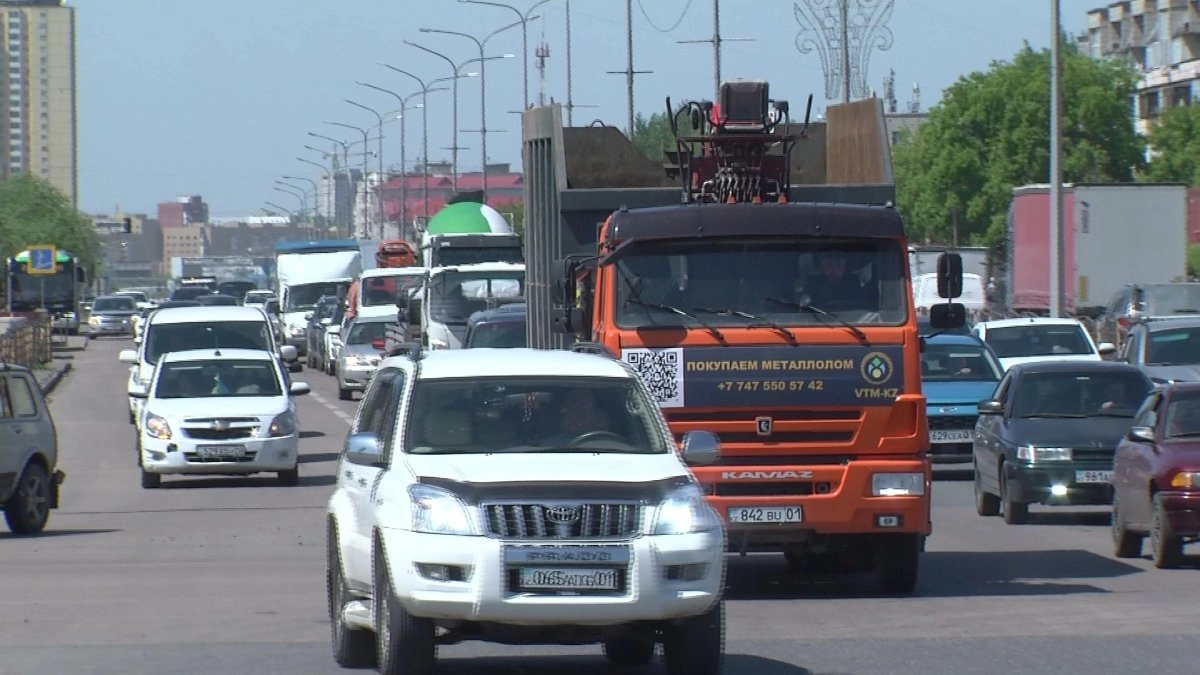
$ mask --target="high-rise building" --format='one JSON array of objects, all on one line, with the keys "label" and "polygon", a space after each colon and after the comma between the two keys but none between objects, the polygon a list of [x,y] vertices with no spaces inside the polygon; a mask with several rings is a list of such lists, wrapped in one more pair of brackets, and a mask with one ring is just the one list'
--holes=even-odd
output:
[{"label": "high-rise building", "polygon": [[19,172],[26,172],[46,180],[65,194],[74,206],[78,199],[76,95],[75,9],[64,5],[63,0],[0,0],[0,97],[5,115],[0,126],[0,178]]}]

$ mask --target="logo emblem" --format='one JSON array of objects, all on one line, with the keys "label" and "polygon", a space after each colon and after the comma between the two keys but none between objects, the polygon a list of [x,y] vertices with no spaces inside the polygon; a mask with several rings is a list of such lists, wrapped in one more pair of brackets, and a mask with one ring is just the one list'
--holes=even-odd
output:
[{"label": "logo emblem", "polygon": [[580,516],[580,511],[579,507],[558,505],[544,507],[546,520],[552,523],[560,525],[565,525],[573,523],[579,520]]},{"label": "logo emblem", "polygon": [[229,429],[230,425],[227,421],[219,419],[215,419],[211,424],[211,428],[216,431],[223,431]]},{"label": "logo emblem", "polygon": [[760,436],[770,436],[773,432],[773,418],[766,416],[759,416],[755,418],[756,430],[756,434]]},{"label": "logo emblem", "polygon": [[893,376],[894,366],[890,357],[882,352],[872,352],[864,356],[860,366],[860,373],[864,380],[871,384],[882,384],[886,382]]},{"label": "logo emblem", "polygon": [[957,411],[959,409],[956,407],[939,407],[939,413],[943,414],[947,414],[952,413]]}]

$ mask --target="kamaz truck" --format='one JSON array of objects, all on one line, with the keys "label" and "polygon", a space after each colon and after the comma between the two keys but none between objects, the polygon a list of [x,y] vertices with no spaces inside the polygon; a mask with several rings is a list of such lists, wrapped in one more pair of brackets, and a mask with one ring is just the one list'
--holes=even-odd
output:
[{"label": "kamaz truck", "polygon": [[[636,369],[657,399],[677,440],[690,430],[714,431],[722,442],[720,456],[712,465],[693,467],[710,501],[726,522],[731,553],[782,552],[794,570],[872,571],[887,592],[910,592],[917,582],[920,554],[931,531],[929,436],[920,379],[920,348],[908,269],[908,240],[901,215],[893,207],[890,160],[878,99],[831,107],[825,125],[792,125],[787,102],[770,99],[766,82],[739,81],[722,84],[718,102],[697,101],[666,109],[677,141],[656,166],[613,127],[563,128],[558,104],[524,112],[528,343],[535,348],[589,350],[610,355]],[[944,297],[954,297],[962,260],[949,253],[940,267]],[[947,302],[930,312],[935,327],[950,327],[963,319],[962,306]]]}]

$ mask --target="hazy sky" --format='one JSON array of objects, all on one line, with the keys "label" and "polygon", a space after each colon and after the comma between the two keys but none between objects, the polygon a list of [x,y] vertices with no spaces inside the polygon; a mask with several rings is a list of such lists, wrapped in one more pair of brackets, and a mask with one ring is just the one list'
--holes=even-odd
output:
[{"label": "hazy sky", "polygon": [[[318,178],[319,171],[295,158],[325,161],[303,145],[327,148],[333,144],[307,136],[309,131],[361,144],[361,133],[322,123],[333,120],[366,128],[377,123],[372,114],[343,102],[346,97],[385,113],[400,107],[392,96],[355,84],[362,80],[405,95],[420,90],[415,81],[379,65],[383,61],[430,80],[451,75],[450,64],[402,42],[407,39],[432,48],[459,63],[478,56],[476,44],[463,37],[420,33],[422,27],[462,31],[480,38],[518,19],[511,10],[439,0],[67,0],[77,8],[80,207],[89,212],[154,212],[156,203],[191,194],[202,195],[215,217],[251,214],[269,200],[293,208],[298,201],[271,188],[284,175]],[[937,103],[943,89],[967,73],[987,68],[992,61],[1010,59],[1026,40],[1037,49],[1049,45],[1050,0],[896,0],[889,25],[895,39],[889,51],[871,51],[867,83],[879,92],[890,68],[896,71],[896,97],[904,110],[915,82],[920,84],[922,111]],[[666,95],[674,101],[713,97],[712,44],[677,44],[712,37],[713,0],[633,0],[634,69],[654,71],[635,78],[635,111],[645,114],[662,112]],[[794,0],[720,0],[722,38],[754,38],[722,45],[722,78],[768,79],[773,97],[789,100],[794,116],[802,116],[806,96],[814,94],[814,114],[825,108],[825,89],[818,53],[800,54]],[[607,73],[626,69],[626,3],[619,0],[571,0],[572,92],[575,125],[598,119],[622,128],[626,127],[626,77]],[[520,126],[517,111],[523,105],[520,26],[497,35],[487,45],[488,56],[511,53],[517,58],[487,62],[486,75],[489,161],[520,164]],[[551,51],[545,67],[545,98],[566,101],[566,0],[552,0],[534,12],[542,18],[528,23],[530,100],[536,104],[540,80],[533,51],[543,40]],[[479,77],[459,80],[459,145],[462,170],[477,170],[481,164],[479,139]],[[448,160],[452,143],[450,91],[429,94],[429,160]],[[1063,27],[1074,35],[1084,28],[1087,10],[1105,4],[1097,0],[1061,0]],[[384,125],[384,162],[391,167],[400,165],[400,121]],[[410,163],[420,155],[421,110],[408,112],[406,156]],[[536,0],[499,0],[525,11]]]}]

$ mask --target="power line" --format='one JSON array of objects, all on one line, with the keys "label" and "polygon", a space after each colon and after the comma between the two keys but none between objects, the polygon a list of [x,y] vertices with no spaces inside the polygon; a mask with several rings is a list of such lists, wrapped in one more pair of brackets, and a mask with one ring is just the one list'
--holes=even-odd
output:
[{"label": "power line", "polygon": [[687,0],[685,6],[680,15],[673,25],[667,29],[663,29],[657,26],[649,16],[643,4],[642,0],[637,0],[639,8],[647,23],[656,30],[661,33],[668,33],[679,27],[686,16],[689,9],[693,0]]}]

